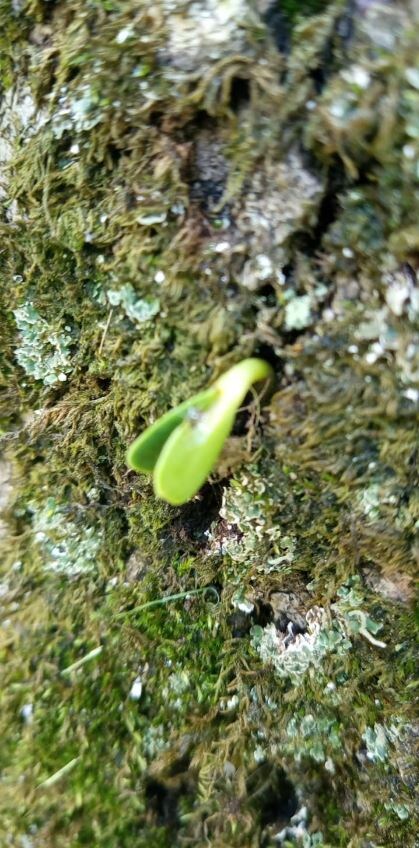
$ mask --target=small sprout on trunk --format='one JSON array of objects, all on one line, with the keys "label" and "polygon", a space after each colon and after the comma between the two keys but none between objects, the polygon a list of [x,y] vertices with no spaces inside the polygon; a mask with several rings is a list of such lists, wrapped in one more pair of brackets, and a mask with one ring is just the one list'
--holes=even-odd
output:
[{"label": "small sprout on trunk", "polygon": [[215,382],[212,387],[197,394],[164,415],[141,434],[127,450],[127,464],[136,471],[152,472],[155,492],[157,496],[174,505],[180,505],[191,499],[203,485],[217,462],[225,441],[231,432],[236,414],[250,388],[255,383],[269,380],[274,376],[271,366],[261,359],[249,358],[232,367]]}]

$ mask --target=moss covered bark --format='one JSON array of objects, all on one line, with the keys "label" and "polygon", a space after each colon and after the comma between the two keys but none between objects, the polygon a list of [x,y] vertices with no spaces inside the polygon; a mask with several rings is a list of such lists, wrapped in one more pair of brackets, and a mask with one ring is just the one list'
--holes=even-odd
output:
[{"label": "moss covered bark", "polygon": [[[13,481],[2,538],[0,842],[13,846],[229,846],[320,846],[360,848],[414,846],[417,733],[415,718],[415,533],[418,519],[417,470],[418,359],[417,216],[419,82],[414,4],[332,3],[147,3],[117,0],[1,2],[1,356],[3,479]],[[155,500],[149,478],[127,471],[125,447],[150,421],[209,383],[230,365],[251,354],[268,358],[276,371],[276,390],[262,409],[250,403],[240,416],[217,472],[194,501],[178,509]]]}]

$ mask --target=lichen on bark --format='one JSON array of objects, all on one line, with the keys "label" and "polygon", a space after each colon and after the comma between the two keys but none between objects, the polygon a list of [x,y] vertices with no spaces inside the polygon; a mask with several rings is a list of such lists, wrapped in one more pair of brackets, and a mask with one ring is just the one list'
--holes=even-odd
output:
[{"label": "lichen on bark", "polygon": [[[13,490],[5,503],[8,532],[2,523],[1,659],[0,833],[5,845],[40,846],[271,846],[414,847],[417,728],[414,711],[414,584],[417,552],[418,254],[417,216],[418,138],[417,12],[413,3],[343,2],[181,2],[0,0],[0,113],[1,291],[1,437]],[[242,357],[266,357],[277,373],[275,392],[260,406],[248,400],[215,475],[192,502],[176,509],[154,498],[149,480],[126,469],[125,447],[149,422],[204,387]]]}]

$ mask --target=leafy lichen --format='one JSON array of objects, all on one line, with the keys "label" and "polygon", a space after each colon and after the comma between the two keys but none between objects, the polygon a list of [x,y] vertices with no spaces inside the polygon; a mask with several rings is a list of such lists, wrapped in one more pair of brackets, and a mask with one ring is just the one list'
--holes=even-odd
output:
[{"label": "leafy lichen", "polygon": [[254,627],[252,634],[252,643],[263,661],[272,664],[276,672],[281,676],[290,678],[295,682],[312,666],[317,670],[322,664],[323,657],[330,653],[342,654],[351,648],[351,643],[342,627],[338,624],[334,626],[328,626],[327,617],[324,611],[314,606],[306,615],[307,628],[305,633],[298,635],[288,634],[288,638],[281,637],[274,624],[267,625],[263,630],[259,627]]},{"label": "leafy lichen", "polygon": [[[20,335],[20,343],[15,350],[16,359],[27,375],[37,380],[42,380],[45,385],[52,385],[56,383],[65,381],[71,369],[71,350],[72,338],[69,332],[58,332],[51,329],[45,319],[40,316],[32,303],[28,302],[14,310],[15,321]],[[66,331],[71,329],[66,327]]]},{"label": "leafy lichen", "polygon": [[[0,2],[1,114],[12,128],[1,152],[2,440],[13,459],[15,503],[7,502],[10,536],[3,540],[2,635],[0,840],[23,845],[104,846],[251,845],[414,846],[417,729],[412,710],[414,663],[412,604],[418,510],[415,471],[417,445],[416,284],[417,74],[413,4],[282,3],[260,13],[245,3],[148,6],[115,0]],[[141,429],[246,356],[267,356],[274,363],[278,384],[265,409],[242,413],[220,470],[198,499],[176,510],[155,501],[148,482],[126,472],[125,447]],[[277,664],[296,646],[312,645],[309,662],[277,674],[252,646],[252,626]],[[33,370],[23,376],[17,356]],[[23,307],[22,336],[15,320]],[[79,573],[68,581],[67,566]]]},{"label": "leafy lichen", "polygon": [[54,571],[70,577],[94,570],[101,541],[99,530],[92,526],[78,525],[67,516],[65,503],[59,504],[53,497],[49,497],[43,506],[29,503],[28,508],[32,518],[32,531],[34,535],[35,544],[40,547],[45,567]]}]

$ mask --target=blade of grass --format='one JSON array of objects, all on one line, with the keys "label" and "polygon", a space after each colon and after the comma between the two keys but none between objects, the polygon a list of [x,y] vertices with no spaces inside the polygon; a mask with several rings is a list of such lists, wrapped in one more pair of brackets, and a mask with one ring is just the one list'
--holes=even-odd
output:
[{"label": "blade of grass", "polygon": [[152,600],[129,610],[125,610],[115,615],[117,619],[137,613],[149,608],[172,602],[173,601],[183,599],[192,596],[203,594],[206,592],[212,592],[216,595],[217,603],[219,600],[219,596],[215,587],[207,587],[199,589],[187,591]]}]

